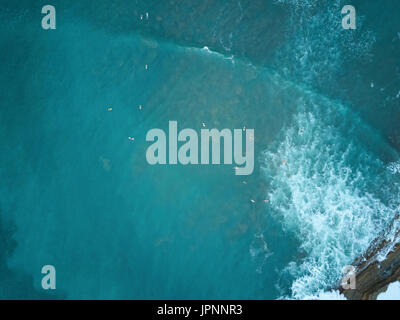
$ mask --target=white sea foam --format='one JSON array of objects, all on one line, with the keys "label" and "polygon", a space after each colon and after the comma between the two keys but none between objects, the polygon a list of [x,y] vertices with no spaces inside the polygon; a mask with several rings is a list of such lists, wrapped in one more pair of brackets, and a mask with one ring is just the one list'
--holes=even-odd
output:
[{"label": "white sea foam", "polygon": [[318,292],[318,294],[314,296],[308,296],[304,297],[304,300],[347,300],[347,298],[337,290],[333,290],[331,291],[322,291]]},{"label": "white sea foam", "polygon": [[[399,199],[398,175],[400,168],[400,161],[389,165],[385,171],[385,165],[377,155],[383,151],[373,150],[374,146],[384,146],[384,142],[354,114],[345,107],[311,93],[311,97],[306,93],[303,100],[297,101],[297,112],[275,146],[269,147],[264,153],[266,178],[269,183],[268,195],[273,213],[282,221],[284,228],[295,233],[300,242],[299,253],[306,258],[291,262],[282,273],[291,280],[292,285],[287,297],[296,299],[315,298],[327,289],[335,286],[341,277],[342,267],[350,263],[367,249],[373,239],[386,230],[382,237],[396,241],[397,221],[388,229],[398,211]],[[274,0],[278,4],[288,5],[292,9],[289,21],[286,46],[277,53],[275,64],[283,70],[285,75],[310,87],[324,88],[334,85],[343,64],[354,59],[369,59],[370,50],[375,41],[374,33],[363,28],[363,17],[357,14],[357,29],[349,33],[341,27],[341,8],[343,4],[340,0]],[[375,259],[384,259],[392,248],[388,244]]]},{"label": "white sea foam", "polygon": [[377,300],[400,300],[400,282],[398,281],[390,284],[389,285],[386,291],[386,292],[381,293],[377,296]]},{"label": "white sea foam", "polygon": [[400,174],[400,159],[399,161],[390,163],[387,167],[389,171],[393,174]]},{"label": "white sea foam", "polygon": [[210,50],[208,46],[204,46],[204,47],[200,49],[201,51],[206,53],[208,54],[215,55],[223,59],[227,60],[231,60],[231,61],[234,65],[235,61],[235,59],[234,55],[230,55],[228,56],[218,52]]},{"label": "white sea foam", "polygon": [[257,265],[256,272],[258,273],[262,273],[263,268],[266,261],[273,253],[270,251],[262,233],[254,235],[254,238],[250,246],[250,252],[251,256],[256,263]]},{"label": "white sea foam", "polygon": [[276,57],[276,65],[286,67],[286,75],[311,85],[327,85],[331,80],[333,84],[344,62],[348,62],[354,59],[370,59],[370,50],[376,39],[374,33],[363,28],[364,17],[360,14],[357,15],[357,30],[348,31],[343,29],[341,25],[342,14],[340,14],[343,3],[339,0],[274,0],[278,4],[283,4],[292,8],[288,27],[287,42],[283,50],[278,51]]},{"label": "white sea foam", "polygon": [[[289,298],[302,299],[316,296],[320,291],[335,286],[340,278],[342,268],[367,249],[372,240],[391,223],[399,207],[399,187],[389,172],[384,170],[385,166],[369,146],[385,144],[378,135],[361,121],[359,117],[343,106],[316,95],[309,97],[305,96],[297,102],[297,112],[293,118],[292,124],[283,131],[277,145],[268,148],[264,153],[264,169],[269,185],[268,196],[273,213],[281,220],[284,228],[294,233],[300,241],[299,253],[306,255],[304,259],[291,262],[282,273],[292,279],[292,284]],[[370,141],[364,141],[366,136]]]}]

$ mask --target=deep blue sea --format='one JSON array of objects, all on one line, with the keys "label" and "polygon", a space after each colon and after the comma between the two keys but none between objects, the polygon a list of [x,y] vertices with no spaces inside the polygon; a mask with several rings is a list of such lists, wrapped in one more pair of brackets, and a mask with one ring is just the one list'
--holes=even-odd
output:
[{"label": "deep blue sea", "polygon": [[[313,297],[337,284],[343,266],[350,264],[393,220],[400,209],[400,3],[396,0],[368,1],[351,0],[357,11],[357,30],[343,30],[341,8],[349,1],[329,0],[206,0],[200,1],[154,0],[78,1],[51,0],[56,9],[57,27],[54,31],[41,29],[43,1],[1,1],[0,59],[0,298],[123,299],[303,299]],[[167,129],[170,120],[178,121],[178,128],[255,128],[255,168],[252,176],[235,175],[234,165],[149,165],[146,160],[146,133],[153,128]],[[41,288],[43,265],[54,265],[57,273],[57,289],[49,292]]]}]

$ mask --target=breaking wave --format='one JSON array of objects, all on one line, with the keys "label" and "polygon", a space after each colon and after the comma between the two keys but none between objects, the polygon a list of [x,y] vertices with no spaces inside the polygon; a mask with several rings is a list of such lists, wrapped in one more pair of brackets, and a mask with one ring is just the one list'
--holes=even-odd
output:
[{"label": "breaking wave", "polygon": [[285,230],[293,232],[300,242],[299,252],[304,258],[295,260],[288,264],[283,273],[292,283],[288,297],[298,299],[319,295],[318,292],[335,286],[340,278],[342,268],[367,249],[372,240],[393,221],[399,207],[399,181],[398,176],[393,175],[377,154],[382,154],[382,149],[390,155],[393,151],[376,132],[362,121],[359,116],[346,107],[315,94],[309,94],[295,102],[297,110],[290,125],[282,131],[276,144],[263,152],[262,156],[263,168],[269,185],[268,196],[273,214],[280,219]]}]

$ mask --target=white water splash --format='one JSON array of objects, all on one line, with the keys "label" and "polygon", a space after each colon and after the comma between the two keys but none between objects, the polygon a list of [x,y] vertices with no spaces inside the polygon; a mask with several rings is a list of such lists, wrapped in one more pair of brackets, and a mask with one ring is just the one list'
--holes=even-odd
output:
[{"label": "white water splash", "polygon": [[[350,263],[367,249],[373,239],[390,224],[398,211],[400,195],[398,183],[393,179],[393,175],[384,170],[385,166],[369,148],[368,142],[363,140],[367,135],[372,146],[384,144],[375,132],[363,123],[359,117],[344,107],[318,96],[310,98],[305,97],[297,102],[297,111],[291,125],[282,131],[280,142],[263,153],[266,178],[270,183],[268,195],[273,212],[282,222],[285,229],[294,233],[300,242],[299,251],[305,258],[291,262],[282,272],[292,279],[290,298],[301,299],[318,295],[319,291],[335,286],[341,275],[342,267]],[[387,234],[388,238],[394,234]]]},{"label": "white water splash", "polygon": [[386,291],[386,292],[381,293],[377,296],[377,300],[400,300],[400,282],[398,281],[390,284],[389,285]]}]

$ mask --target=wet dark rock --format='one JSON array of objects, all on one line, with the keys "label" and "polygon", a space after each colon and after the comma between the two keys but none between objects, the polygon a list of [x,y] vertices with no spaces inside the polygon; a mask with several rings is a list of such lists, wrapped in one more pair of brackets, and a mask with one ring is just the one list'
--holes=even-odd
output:
[{"label": "wet dark rock", "polygon": [[[381,292],[385,292],[390,283],[400,280],[400,244],[396,244],[391,251],[383,261],[378,261],[376,258],[380,251],[391,243],[376,239],[365,253],[365,254],[355,260],[352,265],[356,267],[356,289],[349,289],[345,290],[339,287],[339,291],[345,295],[348,300],[374,300]],[[400,230],[396,233],[399,234]]]}]

